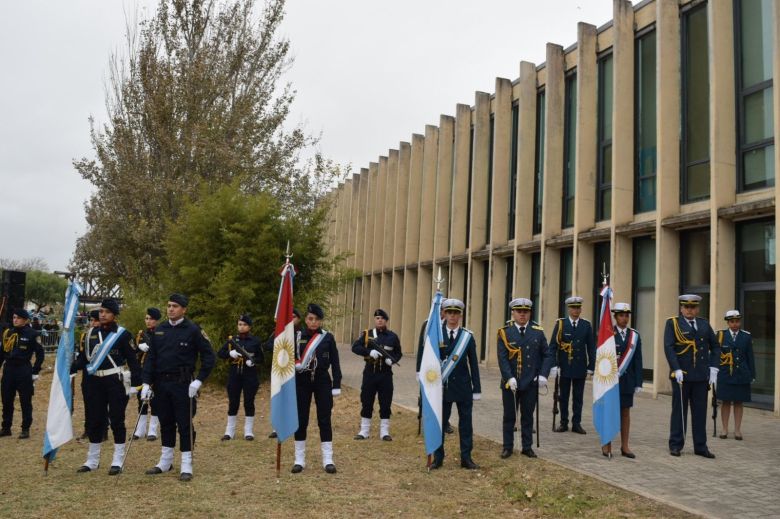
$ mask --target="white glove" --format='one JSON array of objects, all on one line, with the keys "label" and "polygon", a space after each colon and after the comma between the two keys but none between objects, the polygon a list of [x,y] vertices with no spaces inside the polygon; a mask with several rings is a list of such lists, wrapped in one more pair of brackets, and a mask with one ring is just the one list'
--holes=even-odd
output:
[{"label": "white glove", "polygon": [[252,367],[254,366],[254,362],[250,359],[247,359],[246,364],[247,367]]},{"label": "white glove", "polygon": [[143,384],[142,386],[141,395],[141,399],[143,400],[147,400],[151,398],[151,388],[149,384]]},{"label": "white glove", "polygon": [[128,392],[128,395],[131,396],[135,395],[139,392],[138,391],[137,387],[133,386],[131,386]]},{"label": "white glove", "polygon": [[540,375],[536,378],[538,378],[538,386],[541,387],[545,387],[546,389],[548,381],[546,377]]},{"label": "white glove", "polygon": [[233,349],[234,350],[230,350],[229,354],[231,358],[236,359],[240,357],[241,357],[241,355],[237,350]]},{"label": "white glove", "polygon": [[517,382],[516,378],[512,377],[514,378],[509,379],[508,384],[510,390],[512,391],[516,391],[517,389]]},{"label": "white glove", "polygon": [[197,379],[194,379],[189,386],[189,397],[191,398],[195,398],[198,392],[198,391],[202,385],[201,381]]},{"label": "white glove", "polygon": [[149,345],[145,343],[141,343],[137,345],[139,349],[140,350],[145,353],[146,351],[147,353],[149,349]]},{"label": "white glove", "polygon": [[369,352],[369,356],[373,359],[377,359],[380,357],[380,353],[376,350],[372,350]]},{"label": "white glove", "polygon": [[481,393],[474,393],[473,396],[473,400],[476,401],[482,400],[481,399]]},{"label": "white glove", "polygon": [[592,370],[587,370],[587,375],[593,375],[594,371]]},{"label": "white glove", "polygon": [[557,377],[559,372],[559,368],[557,366],[551,368],[549,375],[550,378],[555,377]]},{"label": "white glove", "polygon": [[32,376],[32,380],[33,382],[37,381],[40,377],[40,375],[38,374],[33,374]]},{"label": "white glove", "polygon": [[710,371],[709,382],[712,385],[716,387],[719,370],[719,368],[713,367],[709,367]]},{"label": "white glove", "polygon": [[385,361],[386,365],[391,366],[392,366],[393,363],[391,359],[390,358],[386,358]]},{"label": "white glove", "polygon": [[675,369],[674,376],[678,384],[681,384],[683,381],[683,371],[680,369],[676,370]]},{"label": "white glove", "polygon": [[637,394],[641,393],[643,389],[642,387],[635,387],[634,393]]},{"label": "white glove", "polygon": [[341,389],[339,388],[333,388],[332,391],[332,396],[339,396],[341,393]]}]

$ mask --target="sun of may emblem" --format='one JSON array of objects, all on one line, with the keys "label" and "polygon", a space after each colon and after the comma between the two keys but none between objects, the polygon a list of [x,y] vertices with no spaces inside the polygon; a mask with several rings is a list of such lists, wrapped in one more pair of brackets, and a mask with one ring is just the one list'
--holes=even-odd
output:
[{"label": "sun of may emblem", "polygon": [[440,376],[440,374],[434,369],[430,369],[426,371],[425,376],[426,381],[430,384],[435,383],[436,381]]},{"label": "sun of may emblem", "polygon": [[617,361],[614,350],[608,350],[605,348],[599,348],[596,359],[596,368],[594,376],[601,384],[609,384],[616,383],[618,374]]},{"label": "sun of may emblem", "polygon": [[287,377],[294,369],[294,353],[292,343],[288,340],[282,340],[274,347],[273,356],[272,369],[275,374],[280,377]]}]

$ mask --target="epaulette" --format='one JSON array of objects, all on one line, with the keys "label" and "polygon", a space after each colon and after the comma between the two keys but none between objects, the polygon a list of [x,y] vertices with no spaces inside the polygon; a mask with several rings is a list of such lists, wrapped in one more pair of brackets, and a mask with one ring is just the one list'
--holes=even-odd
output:
[{"label": "epaulette", "polygon": [[540,331],[544,331],[543,327],[537,324],[533,324],[535,325],[532,325],[532,329],[538,330]]},{"label": "epaulette", "polygon": [[505,322],[505,324],[501,327],[504,328],[509,328],[513,325],[514,321],[513,320],[509,320]]},{"label": "epaulette", "polygon": [[742,332],[743,332],[749,335],[750,335],[752,334],[748,331],[743,329],[738,330]]},{"label": "epaulette", "polygon": [[469,329],[464,328],[466,327],[462,327],[463,330],[473,335],[475,334]]}]

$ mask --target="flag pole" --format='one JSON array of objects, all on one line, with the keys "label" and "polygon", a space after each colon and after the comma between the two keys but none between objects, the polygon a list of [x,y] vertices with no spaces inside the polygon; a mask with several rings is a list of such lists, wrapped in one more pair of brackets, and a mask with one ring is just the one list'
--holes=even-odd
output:
[{"label": "flag pole", "polygon": [[[438,266],[437,277],[433,280],[436,284],[436,292],[440,292],[441,285],[444,280],[441,271],[441,266]],[[427,471],[430,472],[432,463],[432,455],[428,453],[427,458]],[[430,327],[430,322],[429,325]]]},{"label": "flag pole", "polygon": [[[277,479],[281,478],[280,477],[281,457],[281,441],[277,439],[276,458],[276,471]],[[285,268],[290,264],[290,260],[293,256],[290,250],[290,243],[288,239],[284,256],[285,258]]]}]

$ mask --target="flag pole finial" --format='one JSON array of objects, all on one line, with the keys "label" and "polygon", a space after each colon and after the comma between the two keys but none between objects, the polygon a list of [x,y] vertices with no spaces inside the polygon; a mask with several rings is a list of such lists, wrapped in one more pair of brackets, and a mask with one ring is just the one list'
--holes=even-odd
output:
[{"label": "flag pole finial", "polygon": [[291,258],[293,257],[293,255],[290,251],[290,243],[288,239],[285,252],[286,263],[289,263]]},{"label": "flag pole finial", "polygon": [[433,280],[436,282],[436,287],[437,291],[440,291],[441,285],[441,283],[445,280],[442,276],[441,268],[439,265],[437,273],[437,277]]},{"label": "flag pole finial", "polygon": [[609,275],[606,270],[606,264],[605,261],[602,265],[602,273],[601,273],[603,280],[603,286],[607,286],[608,282]]}]

